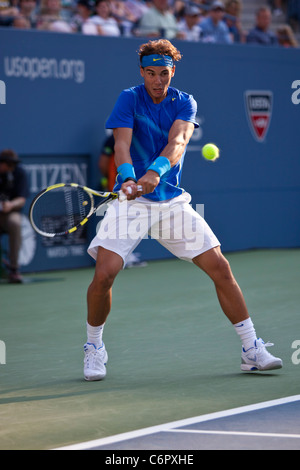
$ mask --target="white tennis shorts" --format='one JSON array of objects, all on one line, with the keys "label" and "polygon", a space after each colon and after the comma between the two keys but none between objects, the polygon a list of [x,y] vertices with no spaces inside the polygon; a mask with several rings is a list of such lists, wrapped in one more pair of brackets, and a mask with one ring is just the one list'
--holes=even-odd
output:
[{"label": "white tennis shorts", "polygon": [[155,239],[175,256],[184,260],[191,261],[197,256],[212,248],[220,245],[220,243],[204,219],[197,210],[193,209],[190,203],[191,197],[187,192],[169,201],[154,202],[142,197],[135,199],[137,200],[120,202],[116,200],[109,205],[104,217],[98,225],[97,232],[88,249],[89,254],[96,259],[99,246],[116,253],[123,258],[125,264],[128,257],[136,248],[142,239],[149,238]]}]

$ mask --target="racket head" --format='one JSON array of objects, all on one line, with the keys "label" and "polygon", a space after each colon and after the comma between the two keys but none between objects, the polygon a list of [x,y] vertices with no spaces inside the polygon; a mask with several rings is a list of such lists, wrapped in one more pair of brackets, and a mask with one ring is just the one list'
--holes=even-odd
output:
[{"label": "racket head", "polygon": [[[67,235],[75,231],[84,225],[95,212],[101,204],[117,197],[117,194],[111,193],[99,193],[88,188],[74,183],[60,183],[49,187],[40,192],[33,200],[30,207],[29,216],[31,224],[35,231],[42,236],[51,238],[52,237]],[[101,196],[100,202],[95,208],[95,203],[94,196]]]}]

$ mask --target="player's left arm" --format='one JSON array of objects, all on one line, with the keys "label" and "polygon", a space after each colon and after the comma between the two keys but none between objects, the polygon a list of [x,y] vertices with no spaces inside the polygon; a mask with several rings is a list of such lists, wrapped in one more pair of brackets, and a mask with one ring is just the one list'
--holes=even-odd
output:
[{"label": "player's left arm", "polygon": [[[168,138],[168,142],[166,146],[161,153],[161,156],[169,160],[170,166],[171,167],[175,166],[180,159],[193,133],[194,129],[194,123],[178,119],[173,124],[169,132]],[[146,194],[153,192],[155,188],[156,188],[160,181],[160,174],[152,169],[149,169],[143,177],[138,180],[138,185],[141,185],[143,188],[143,193]]]},{"label": "player's left arm", "polygon": [[161,155],[169,159],[171,166],[172,167],[176,165],[180,159],[194,131],[194,123],[177,119],[173,124],[169,132],[168,139],[168,144],[161,153]]}]

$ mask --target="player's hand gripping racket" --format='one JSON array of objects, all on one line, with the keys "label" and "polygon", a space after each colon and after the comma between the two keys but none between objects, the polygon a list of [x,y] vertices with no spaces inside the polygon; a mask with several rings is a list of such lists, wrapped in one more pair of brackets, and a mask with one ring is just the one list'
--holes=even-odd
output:
[{"label": "player's hand gripping racket", "polygon": [[[118,198],[122,202],[128,198],[123,192],[101,192],[73,183],[68,184],[60,183],[49,187],[40,192],[34,199],[31,204],[29,214],[31,224],[35,231],[41,235],[47,237],[53,237],[65,235],[75,232],[79,228],[84,226],[101,205]],[[130,194],[131,187],[127,188]]]}]

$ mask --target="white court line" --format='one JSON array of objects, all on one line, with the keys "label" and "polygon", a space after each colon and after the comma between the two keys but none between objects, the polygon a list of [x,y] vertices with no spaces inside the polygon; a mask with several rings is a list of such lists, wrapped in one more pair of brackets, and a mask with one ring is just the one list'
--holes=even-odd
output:
[{"label": "white court line", "polygon": [[279,405],[300,401],[300,395],[291,396],[283,398],[250,405],[213,413],[203,415],[196,417],[171,422],[138,430],[119,434],[82,443],[62,447],[53,450],[88,450],[88,449],[111,444],[148,435],[165,431],[169,431],[175,428],[208,421],[215,419],[231,416],[251,411],[255,411]]},{"label": "white court line", "polygon": [[300,435],[298,434],[293,434],[271,433],[251,432],[233,431],[229,431],[207,430],[190,430],[170,429],[172,430],[167,430],[163,432],[180,433],[186,433],[203,434],[224,435],[228,435],[241,436],[260,437],[291,438],[295,438],[300,439]]}]

